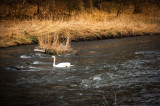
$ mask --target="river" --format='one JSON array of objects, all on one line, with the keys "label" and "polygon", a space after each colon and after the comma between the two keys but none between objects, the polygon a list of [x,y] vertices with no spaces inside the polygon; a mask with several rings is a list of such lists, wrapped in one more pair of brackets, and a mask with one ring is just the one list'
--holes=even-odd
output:
[{"label": "river", "polygon": [[38,45],[29,45],[13,47],[3,48],[0,49],[0,104],[3,105],[13,106],[14,105],[32,105],[39,106],[43,105],[56,106],[62,105],[63,106],[77,106],[82,105],[86,106],[91,105],[121,105],[160,105],[160,35],[154,36],[144,36],[132,37],[117,39],[113,39],[92,41],[72,42],[71,45],[73,49],[78,51],[74,54],[60,55],[56,56],[56,64],[62,62],[69,62],[75,66],[68,68],[53,68],[53,60],[50,55],[48,55],[41,53],[37,53],[32,50]]}]

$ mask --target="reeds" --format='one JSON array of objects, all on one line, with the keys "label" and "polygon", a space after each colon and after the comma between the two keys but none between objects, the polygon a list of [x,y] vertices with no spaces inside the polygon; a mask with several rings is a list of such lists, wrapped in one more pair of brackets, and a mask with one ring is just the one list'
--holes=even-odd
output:
[{"label": "reeds", "polygon": [[66,53],[71,51],[72,50],[70,46],[70,35],[69,35],[64,38],[59,38],[61,37],[57,34],[53,34],[55,35],[41,36],[38,37],[39,39],[38,38],[39,42],[39,46],[45,49],[46,53],[51,54],[55,54],[53,55],[58,54],[56,55]]}]

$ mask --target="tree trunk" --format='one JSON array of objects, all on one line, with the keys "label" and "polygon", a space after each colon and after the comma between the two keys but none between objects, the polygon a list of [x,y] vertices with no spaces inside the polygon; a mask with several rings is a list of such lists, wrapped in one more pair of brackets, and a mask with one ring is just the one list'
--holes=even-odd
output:
[{"label": "tree trunk", "polygon": [[41,14],[40,13],[40,2],[38,0],[37,5],[37,15]]},{"label": "tree trunk", "polygon": [[69,0],[67,0],[67,3],[69,16],[71,16],[71,1]]},{"label": "tree trunk", "polygon": [[120,16],[119,15],[122,11],[122,6],[125,4],[126,0],[122,0],[119,5],[119,6],[116,17]]},{"label": "tree trunk", "polygon": [[122,3],[120,3],[119,6],[117,13],[116,17],[117,16],[118,17],[120,13],[121,9]]},{"label": "tree trunk", "polygon": [[93,1],[92,0],[88,0],[89,6],[89,8],[92,8],[93,6]]},{"label": "tree trunk", "polygon": [[78,5],[79,3],[79,7],[80,11],[83,11],[84,9],[84,4],[83,0],[77,0],[79,1]]},{"label": "tree trunk", "polygon": [[140,4],[140,0],[136,0],[134,4],[134,9],[133,14],[137,14],[142,12]]},{"label": "tree trunk", "polygon": [[50,0],[50,7],[49,8],[52,13],[55,9],[55,0]]},{"label": "tree trunk", "polygon": [[98,9],[101,10],[102,8],[102,4],[101,6],[102,0],[98,0]]}]

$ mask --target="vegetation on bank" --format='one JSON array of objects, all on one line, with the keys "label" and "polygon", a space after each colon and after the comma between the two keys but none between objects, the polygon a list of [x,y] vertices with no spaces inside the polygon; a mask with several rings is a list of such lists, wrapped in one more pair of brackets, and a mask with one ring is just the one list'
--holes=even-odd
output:
[{"label": "vegetation on bank", "polygon": [[149,2],[144,2],[143,6],[141,6],[141,11],[135,14],[135,9],[133,4],[124,5],[120,2],[119,6],[117,2],[116,2],[110,1],[112,2],[103,2],[103,6],[104,5],[110,6],[111,10],[105,9],[91,8],[80,11],[74,10],[67,15],[63,15],[60,17],[54,13],[54,18],[40,18],[36,17],[31,19],[22,19],[12,18],[12,21],[6,18],[0,19],[0,47],[5,47],[19,45],[24,44],[39,43],[39,46],[45,48],[47,53],[55,54],[59,54],[68,52],[72,51],[70,45],[70,41],[88,40],[95,39],[111,38],[118,37],[136,35],[155,34],[160,33],[160,9],[158,5],[153,3],[152,6]]}]

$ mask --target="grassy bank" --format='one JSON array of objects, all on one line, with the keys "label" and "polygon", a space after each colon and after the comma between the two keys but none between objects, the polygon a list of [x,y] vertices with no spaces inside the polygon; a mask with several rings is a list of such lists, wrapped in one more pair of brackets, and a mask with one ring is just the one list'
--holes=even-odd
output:
[{"label": "grassy bank", "polygon": [[50,19],[44,20],[34,19],[22,21],[18,20],[1,20],[0,25],[0,47],[5,47],[18,45],[25,44],[29,44],[34,43],[38,41],[40,46],[44,48],[49,51],[52,50],[58,54],[59,54],[71,51],[70,42],[72,40],[78,41],[84,39],[82,40],[87,40],[91,39],[115,37],[127,36],[136,35],[155,34],[160,33],[160,13],[156,11],[156,12],[145,14],[147,13],[135,14],[131,14],[129,13],[133,11],[132,10],[126,11],[120,14],[119,17],[116,17],[116,13],[110,13],[110,14],[106,11],[100,11],[96,9],[91,9],[93,10],[84,11],[66,18],[55,20],[48,20]]}]

